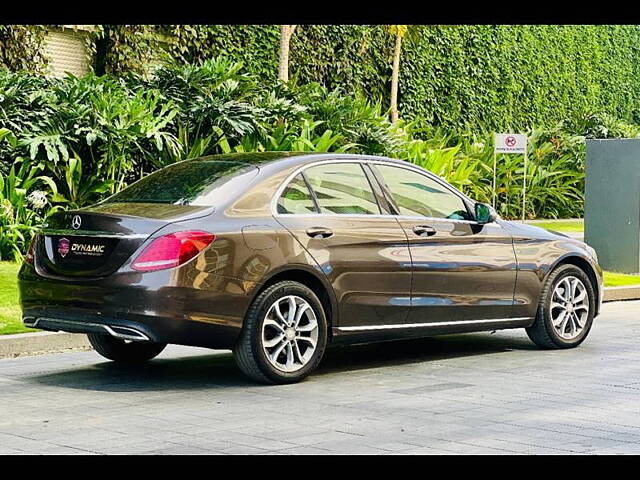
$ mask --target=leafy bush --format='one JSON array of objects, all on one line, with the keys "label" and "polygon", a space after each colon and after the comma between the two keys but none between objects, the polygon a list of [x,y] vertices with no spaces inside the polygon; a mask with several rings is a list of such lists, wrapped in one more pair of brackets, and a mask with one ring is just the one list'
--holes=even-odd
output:
[{"label": "leafy bush", "polygon": [[[538,126],[547,127],[581,112],[603,112],[627,122],[640,122],[640,85],[637,81],[640,65],[635,59],[640,45],[640,26],[632,25],[420,25],[412,27],[412,40],[403,43],[400,77],[400,113],[406,118],[422,117],[427,124],[457,131],[484,128],[516,131]],[[278,25],[102,25],[89,35],[88,49],[95,53],[95,73],[123,76],[133,71],[144,75],[153,65],[175,59],[184,64],[194,64],[222,55],[244,64],[244,68],[262,84],[271,82],[277,72],[279,32]],[[291,40],[290,77],[302,84],[317,82],[331,91],[337,88],[364,95],[373,103],[380,102],[388,108],[392,41],[385,25],[304,25],[297,29]],[[13,70],[45,68],[47,60],[39,54],[45,31],[43,26],[0,26],[0,64]]]},{"label": "leafy bush", "polygon": [[[0,258],[12,258],[24,252],[35,226],[56,209],[81,207],[95,202],[156,169],[180,160],[216,153],[264,151],[350,152],[394,156],[428,168],[479,201],[492,201],[493,146],[491,130],[435,128],[422,119],[391,125],[380,103],[337,89],[330,90],[318,83],[286,85],[264,82],[237,62],[222,57],[208,60],[197,66],[161,66],[152,77],[130,74],[119,79],[91,74],[79,79],[70,75],[60,80],[0,70],[0,234]],[[602,113],[573,115],[552,127],[530,130],[526,217],[580,217],[583,208],[585,137],[638,136],[639,128]],[[497,169],[497,208],[505,218],[521,217],[522,156],[498,156]]]},{"label": "leafy bush", "polygon": [[51,178],[39,174],[43,169],[43,164],[35,164],[18,158],[10,168],[8,175],[0,174],[0,260],[18,260],[26,249],[35,228],[47,215],[54,212],[58,207],[50,208],[50,194],[56,192],[56,186]]},{"label": "leafy bush", "polygon": [[401,138],[394,130],[380,104],[373,104],[360,95],[349,95],[340,89],[329,91],[317,83],[312,83],[300,88],[293,87],[293,96],[300,103],[306,106],[311,117],[323,122],[318,131],[319,135],[327,131],[340,132],[343,136],[341,144],[356,144],[358,152],[372,154],[391,155],[397,152],[401,143]]},{"label": "leafy bush", "polygon": [[[400,68],[400,114],[406,118],[422,117],[429,125],[445,127],[453,131],[484,128],[518,131],[536,126],[551,127],[557,122],[584,111],[603,112],[628,122],[640,122],[640,85],[637,81],[640,65],[634,60],[640,47],[640,27],[636,25],[423,25],[411,27],[414,33],[412,41],[404,43]],[[143,71],[140,58],[153,63],[155,57],[165,54],[187,64],[222,55],[244,63],[246,69],[262,82],[270,82],[277,72],[279,31],[277,25],[109,25],[110,48],[105,51],[106,73],[120,74],[127,70]],[[317,82],[330,90],[337,88],[365,95],[372,102],[382,102],[384,110],[388,107],[393,40],[383,25],[303,25],[296,29],[291,41],[290,77],[302,84]],[[155,34],[162,42],[148,41]]]},{"label": "leafy bush", "polygon": [[[541,129],[529,131],[527,177],[526,218],[562,218],[582,216],[584,201],[584,136],[559,135]],[[487,132],[479,135],[461,134],[446,134],[440,129],[430,131],[428,140],[416,139],[409,141],[399,157],[417,164],[448,180],[452,184],[477,200],[488,203],[492,203],[493,159],[493,135]],[[523,155],[499,155],[496,160],[496,205],[500,214],[506,218],[520,218],[522,214],[522,193],[524,170]]]},{"label": "leafy bush", "polygon": [[48,62],[43,53],[42,48],[46,30],[44,26],[28,25],[0,25],[0,67],[4,67],[16,71],[27,69],[34,71],[40,71],[44,70]]},{"label": "leafy bush", "polygon": [[554,131],[560,133],[564,133],[583,136],[587,138],[634,138],[640,136],[640,127],[616,119],[610,115],[604,113],[592,112],[584,113],[580,112],[569,117],[563,120],[555,127]]}]

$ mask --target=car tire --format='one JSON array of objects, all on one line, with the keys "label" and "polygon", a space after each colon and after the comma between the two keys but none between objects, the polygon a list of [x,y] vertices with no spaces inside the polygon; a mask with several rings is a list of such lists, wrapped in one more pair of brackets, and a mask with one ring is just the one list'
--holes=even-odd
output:
[{"label": "car tire", "polygon": [[144,341],[145,342],[135,341],[127,342],[122,339],[115,338],[109,335],[90,333],[87,336],[94,350],[102,356],[115,362],[131,364],[140,363],[152,359],[162,352],[167,344]]},{"label": "car tire", "polygon": [[[565,264],[555,269],[548,277],[544,285],[538,307],[535,321],[530,327],[526,328],[526,332],[529,337],[537,346],[547,349],[562,349],[576,347],[584,341],[592,326],[596,304],[594,289],[590,279],[584,271],[575,265]],[[580,301],[581,308],[588,307],[588,312],[574,315],[567,313],[561,318],[562,311],[569,312],[569,303],[571,303],[570,312],[579,312],[573,304],[573,298],[565,303],[561,300],[560,291],[568,298],[574,293],[567,293],[567,288],[571,289],[570,285],[576,285],[576,291],[582,287],[587,297]],[[584,317],[576,324],[568,325],[580,315]],[[574,336],[566,332],[574,328]],[[562,321],[566,321],[563,327]],[[577,325],[581,325],[579,331]],[[565,320],[568,315],[569,319]]]},{"label": "car tire", "polygon": [[[323,356],[327,341],[327,321],[325,312],[321,302],[313,291],[302,283],[287,280],[279,282],[268,287],[258,295],[251,305],[245,318],[243,328],[234,350],[234,356],[241,371],[250,378],[261,383],[272,384],[284,384],[298,382],[311,373],[319,364]],[[290,318],[293,307],[294,318]],[[289,358],[293,358],[293,362],[289,365]],[[315,345],[311,351],[312,339]],[[300,317],[296,323],[298,312]],[[313,330],[314,320],[316,326]]]}]

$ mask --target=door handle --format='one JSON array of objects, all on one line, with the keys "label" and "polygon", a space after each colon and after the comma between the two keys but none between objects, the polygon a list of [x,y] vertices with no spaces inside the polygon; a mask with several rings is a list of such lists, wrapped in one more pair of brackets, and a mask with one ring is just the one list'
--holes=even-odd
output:
[{"label": "door handle", "polygon": [[413,232],[417,235],[423,237],[428,237],[436,234],[436,229],[430,226],[422,225],[418,225],[413,227]]},{"label": "door handle", "polygon": [[321,239],[330,237],[334,234],[333,233],[330,229],[322,227],[313,227],[306,230],[307,235],[312,238],[317,239]]}]

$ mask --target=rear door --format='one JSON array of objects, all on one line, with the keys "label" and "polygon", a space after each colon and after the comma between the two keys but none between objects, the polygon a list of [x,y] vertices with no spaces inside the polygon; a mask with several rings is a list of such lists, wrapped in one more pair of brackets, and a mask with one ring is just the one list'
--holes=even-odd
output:
[{"label": "rear door", "polygon": [[279,196],[275,218],[292,233],[316,261],[331,282],[338,301],[340,327],[403,324],[406,320],[410,305],[411,265],[406,235],[395,219],[381,210],[368,177],[361,163],[346,161],[334,161],[310,166],[293,178]]},{"label": "rear door", "polygon": [[479,226],[473,219],[470,208],[460,195],[442,181],[417,171],[399,166],[377,164],[372,166],[399,214],[397,218],[407,235],[413,264],[413,278],[411,308],[407,323],[450,322],[508,318],[512,316],[512,311],[517,265],[511,237],[497,222]]}]

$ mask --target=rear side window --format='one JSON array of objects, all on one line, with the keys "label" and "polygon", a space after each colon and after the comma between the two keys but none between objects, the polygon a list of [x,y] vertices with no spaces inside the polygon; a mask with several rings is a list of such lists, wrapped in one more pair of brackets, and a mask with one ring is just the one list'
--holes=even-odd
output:
[{"label": "rear side window", "polygon": [[305,174],[316,196],[322,214],[381,214],[380,209],[368,180],[360,164],[352,163],[336,163],[316,166],[305,170]]},{"label": "rear side window", "polygon": [[277,212],[283,214],[301,214],[318,213],[311,194],[301,174],[298,174],[285,188],[278,201]]},{"label": "rear side window", "polygon": [[245,163],[215,160],[190,160],[170,165],[147,176],[107,199],[104,203],[152,203],[209,206],[215,205],[215,189],[236,176],[253,172],[257,175],[258,169]]}]

